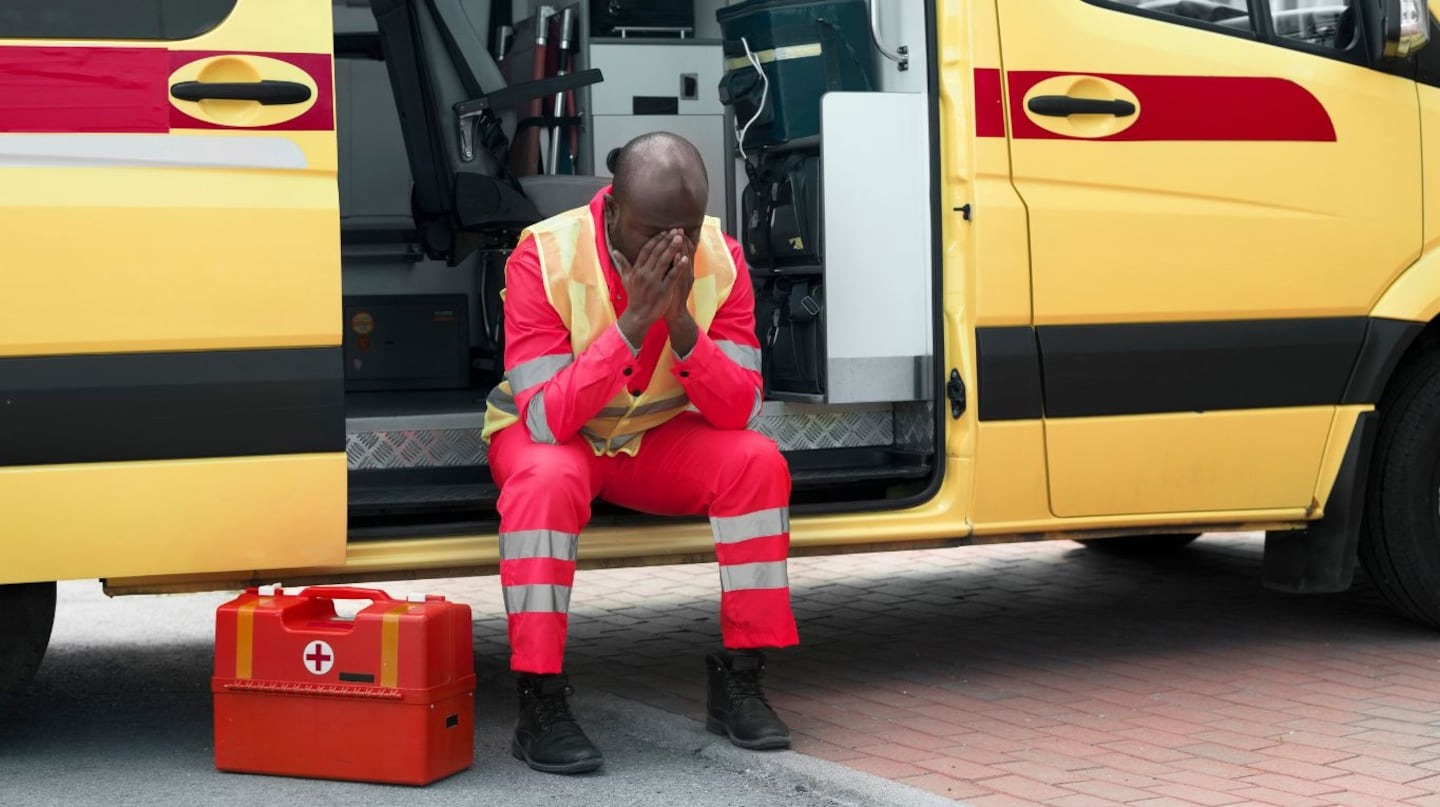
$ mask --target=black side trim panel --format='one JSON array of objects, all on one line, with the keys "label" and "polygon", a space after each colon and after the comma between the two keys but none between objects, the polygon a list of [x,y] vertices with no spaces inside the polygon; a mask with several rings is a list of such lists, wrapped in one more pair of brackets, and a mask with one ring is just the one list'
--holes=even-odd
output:
[{"label": "black side trim panel", "polygon": [[1331,593],[1347,590],[1352,583],[1362,528],[1362,518],[1370,465],[1378,424],[1375,411],[1360,414],[1350,439],[1332,491],[1326,504],[1324,517],[1303,531],[1267,533],[1263,561],[1264,586],[1271,589],[1295,593]]},{"label": "black side trim panel", "polygon": [[1368,321],[1368,326],[1358,359],[1344,393],[1341,403],[1346,404],[1378,403],[1381,395],[1396,366],[1415,339],[1424,329],[1424,323],[1376,318]]},{"label": "black side trim panel", "polygon": [[1033,327],[1022,326],[982,328],[976,330],[978,364],[977,379],[979,398],[979,420],[987,421],[1039,419],[1042,415],[1042,395],[1039,350]]},{"label": "black side trim panel", "polygon": [[1247,409],[1335,404],[1341,400],[1367,331],[1367,317],[1065,326],[1044,326],[1037,330],[1041,350],[1045,413],[1047,417],[1079,417]]},{"label": "black side trim panel", "polygon": [[16,358],[0,359],[0,466],[180,459],[345,451],[342,355],[338,348],[252,350]]}]

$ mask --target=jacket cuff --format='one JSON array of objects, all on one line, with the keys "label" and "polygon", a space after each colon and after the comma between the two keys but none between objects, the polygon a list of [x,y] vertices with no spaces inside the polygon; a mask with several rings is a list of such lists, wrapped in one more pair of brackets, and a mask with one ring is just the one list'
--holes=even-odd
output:
[{"label": "jacket cuff", "polygon": [[640,348],[630,343],[629,339],[625,335],[623,331],[619,326],[618,322],[613,326],[613,330],[619,335],[622,342],[629,350],[632,358],[638,358],[640,352]]},{"label": "jacket cuff", "polygon": [[628,343],[617,324],[606,330],[595,342],[591,349],[598,349],[602,357],[603,364],[619,377],[627,379],[639,371],[638,353]]},{"label": "jacket cuff", "polygon": [[698,335],[695,343],[688,354],[682,357],[676,352],[674,364],[671,369],[671,374],[683,380],[688,379],[694,374],[703,373],[708,364],[717,359],[724,359],[723,355],[714,355],[719,353],[713,340],[702,330]]}]

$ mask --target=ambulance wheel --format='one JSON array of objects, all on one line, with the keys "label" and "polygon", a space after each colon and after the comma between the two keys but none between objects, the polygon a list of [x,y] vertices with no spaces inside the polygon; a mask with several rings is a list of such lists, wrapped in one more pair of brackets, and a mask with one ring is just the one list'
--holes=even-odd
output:
[{"label": "ambulance wheel", "polygon": [[1199,533],[1193,534],[1164,534],[1125,536],[1097,539],[1084,539],[1076,541],[1087,548],[1119,556],[1140,556],[1164,554],[1180,550],[1200,537]]},{"label": "ambulance wheel", "polygon": [[1371,581],[1397,610],[1414,620],[1431,627],[1440,627],[1440,351],[1432,351],[1401,369],[1389,385],[1378,407],[1381,419],[1370,467],[1359,557]]},{"label": "ambulance wheel", "polygon": [[56,604],[56,584],[47,582],[22,584],[0,585],[0,701],[13,694],[29,682],[38,669],[48,646]]}]

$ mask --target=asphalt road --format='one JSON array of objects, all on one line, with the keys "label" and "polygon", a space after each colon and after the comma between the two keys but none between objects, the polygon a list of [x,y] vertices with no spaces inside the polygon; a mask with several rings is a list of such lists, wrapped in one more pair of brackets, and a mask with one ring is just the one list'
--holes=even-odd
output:
[{"label": "asphalt road", "polygon": [[213,769],[209,676],[211,671],[214,607],[229,598],[220,594],[106,599],[95,582],[63,584],[50,651],[34,685],[0,711],[0,805],[286,805],[546,805],[793,805],[923,805],[943,802],[919,790],[791,752],[760,754],[741,751],[706,733],[698,723],[606,694],[582,694],[574,703],[583,725],[608,756],[605,769],[595,775],[563,777],[533,773],[507,753],[516,704],[510,676],[482,668],[477,690],[475,763],[470,770],[422,789],[219,773]]}]

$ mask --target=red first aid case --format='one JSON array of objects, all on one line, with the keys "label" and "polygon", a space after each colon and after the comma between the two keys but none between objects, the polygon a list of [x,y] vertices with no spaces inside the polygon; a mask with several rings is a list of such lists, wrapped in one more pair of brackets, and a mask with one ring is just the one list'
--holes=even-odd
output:
[{"label": "red first aid case", "polygon": [[[400,601],[379,590],[343,587],[311,587],[292,594],[272,585],[248,590],[217,609],[215,663],[213,678],[215,765],[223,771],[418,785],[427,784],[470,767],[473,756],[474,675],[470,607],[435,596],[412,596]],[[351,620],[336,617],[335,599],[359,599],[372,601]]]}]

